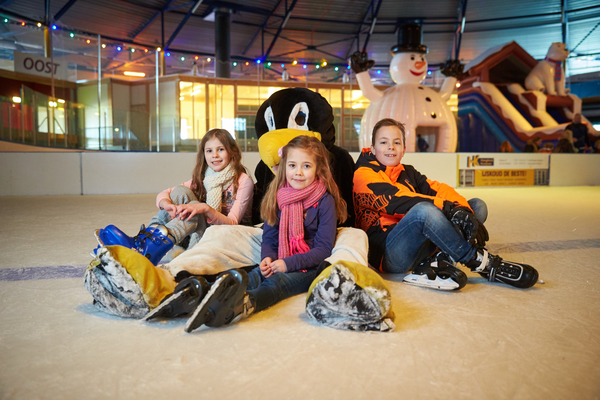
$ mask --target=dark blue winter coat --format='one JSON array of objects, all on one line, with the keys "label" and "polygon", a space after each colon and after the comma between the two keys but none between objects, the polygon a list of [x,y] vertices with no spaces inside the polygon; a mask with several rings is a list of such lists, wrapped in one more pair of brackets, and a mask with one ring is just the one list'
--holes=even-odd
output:
[{"label": "dark blue winter coat", "polygon": [[[331,255],[334,246],[337,230],[337,216],[334,199],[327,191],[318,201],[316,205],[308,209],[304,221],[304,239],[310,249],[307,253],[297,254],[284,258],[288,272],[308,269],[317,267],[324,260]],[[279,237],[279,222],[282,211],[278,211],[278,220],[274,227],[264,222],[263,231],[261,253],[261,260],[269,256],[273,261],[279,259],[278,255]]]}]

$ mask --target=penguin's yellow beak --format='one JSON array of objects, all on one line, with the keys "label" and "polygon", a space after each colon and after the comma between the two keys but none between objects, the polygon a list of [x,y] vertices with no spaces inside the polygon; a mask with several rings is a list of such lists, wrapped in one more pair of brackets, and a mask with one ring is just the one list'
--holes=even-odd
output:
[{"label": "penguin's yellow beak", "polygon": [[258,141],[259,154],[263,162],[272,170],[274,166],[278,165],[281,158],[279,154],[281,148],[294,138],[303,135],[315,137],[321,141],[321,134],[317,132],[307,131],[295,129],[285,129],[281,129],[270,131],[261,136]]}]

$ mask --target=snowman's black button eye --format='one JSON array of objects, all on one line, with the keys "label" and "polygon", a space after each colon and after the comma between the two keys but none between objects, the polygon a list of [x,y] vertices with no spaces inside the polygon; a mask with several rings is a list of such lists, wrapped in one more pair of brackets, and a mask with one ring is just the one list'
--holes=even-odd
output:
[{"label": "snowman's black button eye", "polygon": [[418,89],[423,90],[425,89],[421,86],[419,86]]},{"label": "snowman's black button eye", "polygon": [[431,115],[431,116],[434,120],[437,116],[435,112],[432,112]]},{"label": "snowman's black button eye", "polygon": [[300,110],[295,118],[295,123],[296,121],[297,125],[302,126],[305,124],[306,120],[306,114],[303,112],[301,111]]},{"label": "snowman's black button eye", "polygon": [[411,56],[411,60],[414,60],[414,56]]},{"label": "snowman's black button eye", "polygon": [[429,102],[431,102],[431,99],[428,97],[426,97],[426,101]]}]

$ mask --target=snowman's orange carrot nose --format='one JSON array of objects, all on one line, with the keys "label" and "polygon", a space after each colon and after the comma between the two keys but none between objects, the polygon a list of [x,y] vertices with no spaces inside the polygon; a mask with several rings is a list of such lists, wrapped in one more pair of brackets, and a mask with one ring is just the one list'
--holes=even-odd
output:
[{"label": "snowman's orange carrot nose", "polygon": [[415,61],[415,65],[414,63],[416,69],[420,69],[424,67],[426,64],[426,62],[422,61],[417,61],[416,63]]}]

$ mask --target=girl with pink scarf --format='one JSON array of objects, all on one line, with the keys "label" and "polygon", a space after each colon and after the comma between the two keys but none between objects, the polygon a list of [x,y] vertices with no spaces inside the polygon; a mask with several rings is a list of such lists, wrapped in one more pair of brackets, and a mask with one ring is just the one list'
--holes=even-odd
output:
[{"label": "girl with pink scarf", "polygon": [[260,265],[251,270],[248,274],[241,270],[232,270],[220,274],[185,326],[185,331],[190,332],[204,325],[213,327],[227,324],[269,307],[289,297],[306,292],[318,274],[320,264],[331,255],[335,243],[338,220],[342,222],[347,218],[346,205],[331,174],[326,148],[317,138],[306,136],[300,136],[291,140],[282,150],[281,158],[275,179],[271,183],[261,203],[261,217],[265,222],[263,228]]},{"label": "girl with pink scarf", "polygon": [[254,298],[257,312],[284,299],[307,291],[317,274],[317,268],[331,253],[334,246],[338,219],[343,222],[347,216],[345,203],[330,172],[327,150],[319,140],[313,137],[299,136],[289,142],[282,150],[282,156],[276,177],[269,187],[261,205],[261,216],[264,221],[260,265],[249,273],[249,281],[247,292]]}]

